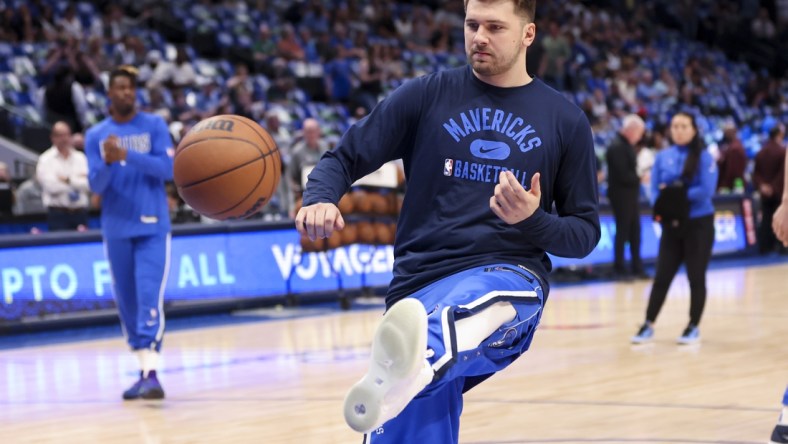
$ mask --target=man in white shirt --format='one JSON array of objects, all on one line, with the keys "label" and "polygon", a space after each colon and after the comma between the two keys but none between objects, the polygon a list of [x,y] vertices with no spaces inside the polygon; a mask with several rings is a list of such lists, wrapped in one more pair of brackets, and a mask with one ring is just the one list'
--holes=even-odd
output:
[{"label": "man in white shirt", "polygon": [[47,210],[47,218],[49,231],[67,230],[84,230],[88,223],[89,186],[87,177],[88,165],[85,154],[74,149],[72,142],[72,133],[70,127],[64,122],[55,122],[51,132],[52,147],[45,151],[39,158],[36,170],[36,175],[42,187],[42,197],[43,203]]}]

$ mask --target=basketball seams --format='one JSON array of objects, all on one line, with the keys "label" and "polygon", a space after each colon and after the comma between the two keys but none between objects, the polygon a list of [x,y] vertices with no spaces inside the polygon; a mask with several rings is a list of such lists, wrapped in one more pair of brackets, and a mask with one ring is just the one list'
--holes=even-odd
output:
[{"label": "basketball seams", "polygon": [[[243,118],[238,118],[241,116],[231,116],[231,120],[236,121],[243,124],[247,126],[265,142],[267,148],[273,146],[274,149],[269,149],[267,153],[262,152],[258,146],[258,148],[263,156],[267,156],[273,154],[276,150],[278,153],[279,149],[278,146],[270,135],[266,133],[262,133],[258,132],[256,126],[260,126],[249,119]],[[251,121],[254,125],[250,123]]]},{"label": "basketball seams", "polygon": [[[260,150],[256,144],[249,140],[237,137],[223,136],[218,136],[212,137],[203,138],[193,141],[188,144],[184,146],[178,146],[176,150],[176,157],[184,151],[202,142],[214,140],[229,140],[241,142],[249,144],[255,147],[259,152]],[[259,159],[265,156],[261,151]]]},{"label": "basketball seams", "polygon": [[[235,209],[242,204],[252,195],[257,191],[260,184],[265,177],[266,165],[265,159],[263,157],[263,171],[259,176],[257,182],[253,188],[235,204],[224,210],[209,214],[206,215],[209,217],[218,216],[226,213],[231,211]],[[268,198],[265,199],[268,200]]]},{"label": "basketball seams", "polygon": [[[201,184],[216,178],[235,171],[241,168],[245,167],[254,163],[258,161],[263,160],[263,164],[265,164],[265,157],[257,157],[242,164],[237,165],[229,169],[223,171],[217,174],[189,183],[182,185],[175,185],[179,188],[185,189],[193,186]],[[265,168],[264,166],[263,175],[265,172]]]},{"label": "basketball seams", "polygon": [[[233,115],[213,116],[209,119],[221,118],[233,122],[243,124],[247,130],[237,127],[233,134],[212,136],[211,133],[193,135],[197,140],[186,140],[187,144],[175,150],[176,163],[183,152],[203,142],[209,141],[213,144],[221,145],[223,141],[231,145],[241,141],[243,146],[252,146],[258,154],[248,153],[255,157],[221,172],[178,186],[179,191],[186,193],[190,190],[194,198],[199,199],[200,195],[205,193],[213,187],[210,182],[228,175],[246,175],[246,180],[253,180],[254,184],[245,185],[241,188],[252,187],[243,197],[236,197],[238,192],[247,191],[238,187],[233,194],[236,199],[232,199],[235,203],[225,201],[229,206],[217,211],[209,211],[221,206],[221,202],[214,199],[214,203],[208,205],[201,213],[209,217],[220,219],[240,218],[249,216],[252,208],[261,209],[276,192],[276,188],[282,178],[280,150],[272,136],[255,122],[242,116]],[[256,174],[250,171],[248,175],[240,170],[250,166],[256,169],[261,167],[260,173]],[[202,157],[202,150],[190,151],[189,159],[193,155]],[[268,159],[269,155],[272,161],[270,166],[273,171],[268,172]],[[254,163],[262,159],[262,165],[258,167]],[[231,149],[228,155],[232,156],[235,151]],[[250,208],[247,212],[243,212],[244,207]],[[198,164],[192,167],[201,169]],[[186,163],[191,166],[191,160]]]}]

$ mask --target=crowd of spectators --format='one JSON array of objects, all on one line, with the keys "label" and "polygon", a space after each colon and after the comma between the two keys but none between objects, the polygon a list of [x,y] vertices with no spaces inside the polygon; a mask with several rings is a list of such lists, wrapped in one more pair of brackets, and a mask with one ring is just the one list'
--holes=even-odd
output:
[{"label": "crowd of spectators", "polygon": [[[331,148],[349,124],[365,115],[384,96],[410,77],[465,63],[463,44],[463,1],[392,2],[381,0],[309,1],[243,0],[71,2],[31,0],[6,3],[0,13],[0,54],[10,55],[0,62],[0,84],[5,85],[2,106],[28,110],[27,117],[50,124],[63,120],[77,133],[105,117],[107,71],[117,64],[130,64],[140,67],[139,108],[164,116],[176,141],[197,121],[216,114],[239,114],[260,122],[276,139],[288,169],[297,146],[304,146],[304,121],[318,124],[321,149]],[[653,151],[666,145],[665,125],[675,111],[687,111],[694,114],[709,146],[725,146],[724,129],[732,127],[747,156],[744,175],[748,185],[754,157],[776,123],[788,119],[788,2],[748,0],[615,0],[599,1],[559,0],[538,3],[537,40],[528,52],[529,71],[561,91],[585,111],[593,126],[599,158],[612,140],[624,115],[636,113],[646,121],[647,133],[640,145],[639,166],[646,177]],[[267,217],[288,217],[297,187],[297,173],[287,172],[279,205],[269,205]],[[712,150],[722,159],[724,149]]]}]

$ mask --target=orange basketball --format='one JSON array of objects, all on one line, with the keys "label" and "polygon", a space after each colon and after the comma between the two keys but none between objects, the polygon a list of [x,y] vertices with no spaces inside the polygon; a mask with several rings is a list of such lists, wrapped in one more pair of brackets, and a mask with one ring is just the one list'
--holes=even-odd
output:
[{"label": "orange basketball", "polygon": [[176,150],[174,160],[174,181],[179,194],[187,204],[199,213],[210,218],[220,220],[246,218],[261,210],[275,192],[280,181],[281,171],[280,153],[272,137],[254,121],[238,115],[219,115],[204,120],[195,125],[181,140]]}]

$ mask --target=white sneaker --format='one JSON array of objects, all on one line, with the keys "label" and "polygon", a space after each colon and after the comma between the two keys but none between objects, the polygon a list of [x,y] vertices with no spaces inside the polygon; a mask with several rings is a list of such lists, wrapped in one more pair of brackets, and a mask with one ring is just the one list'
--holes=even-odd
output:
[{"label": "white sneaker", "polygon": [[366,375],[353,386],[346,395],[344,403],[344,414],[347,424],[357,432],[368,433],[399,414],[415,396],[431,382],[435,374],[425,356],[427,349],[427,313],[421,302],[412,298],[406,298],[396,303],[384,316],[374,335],[371,351],[370,365]]}]

